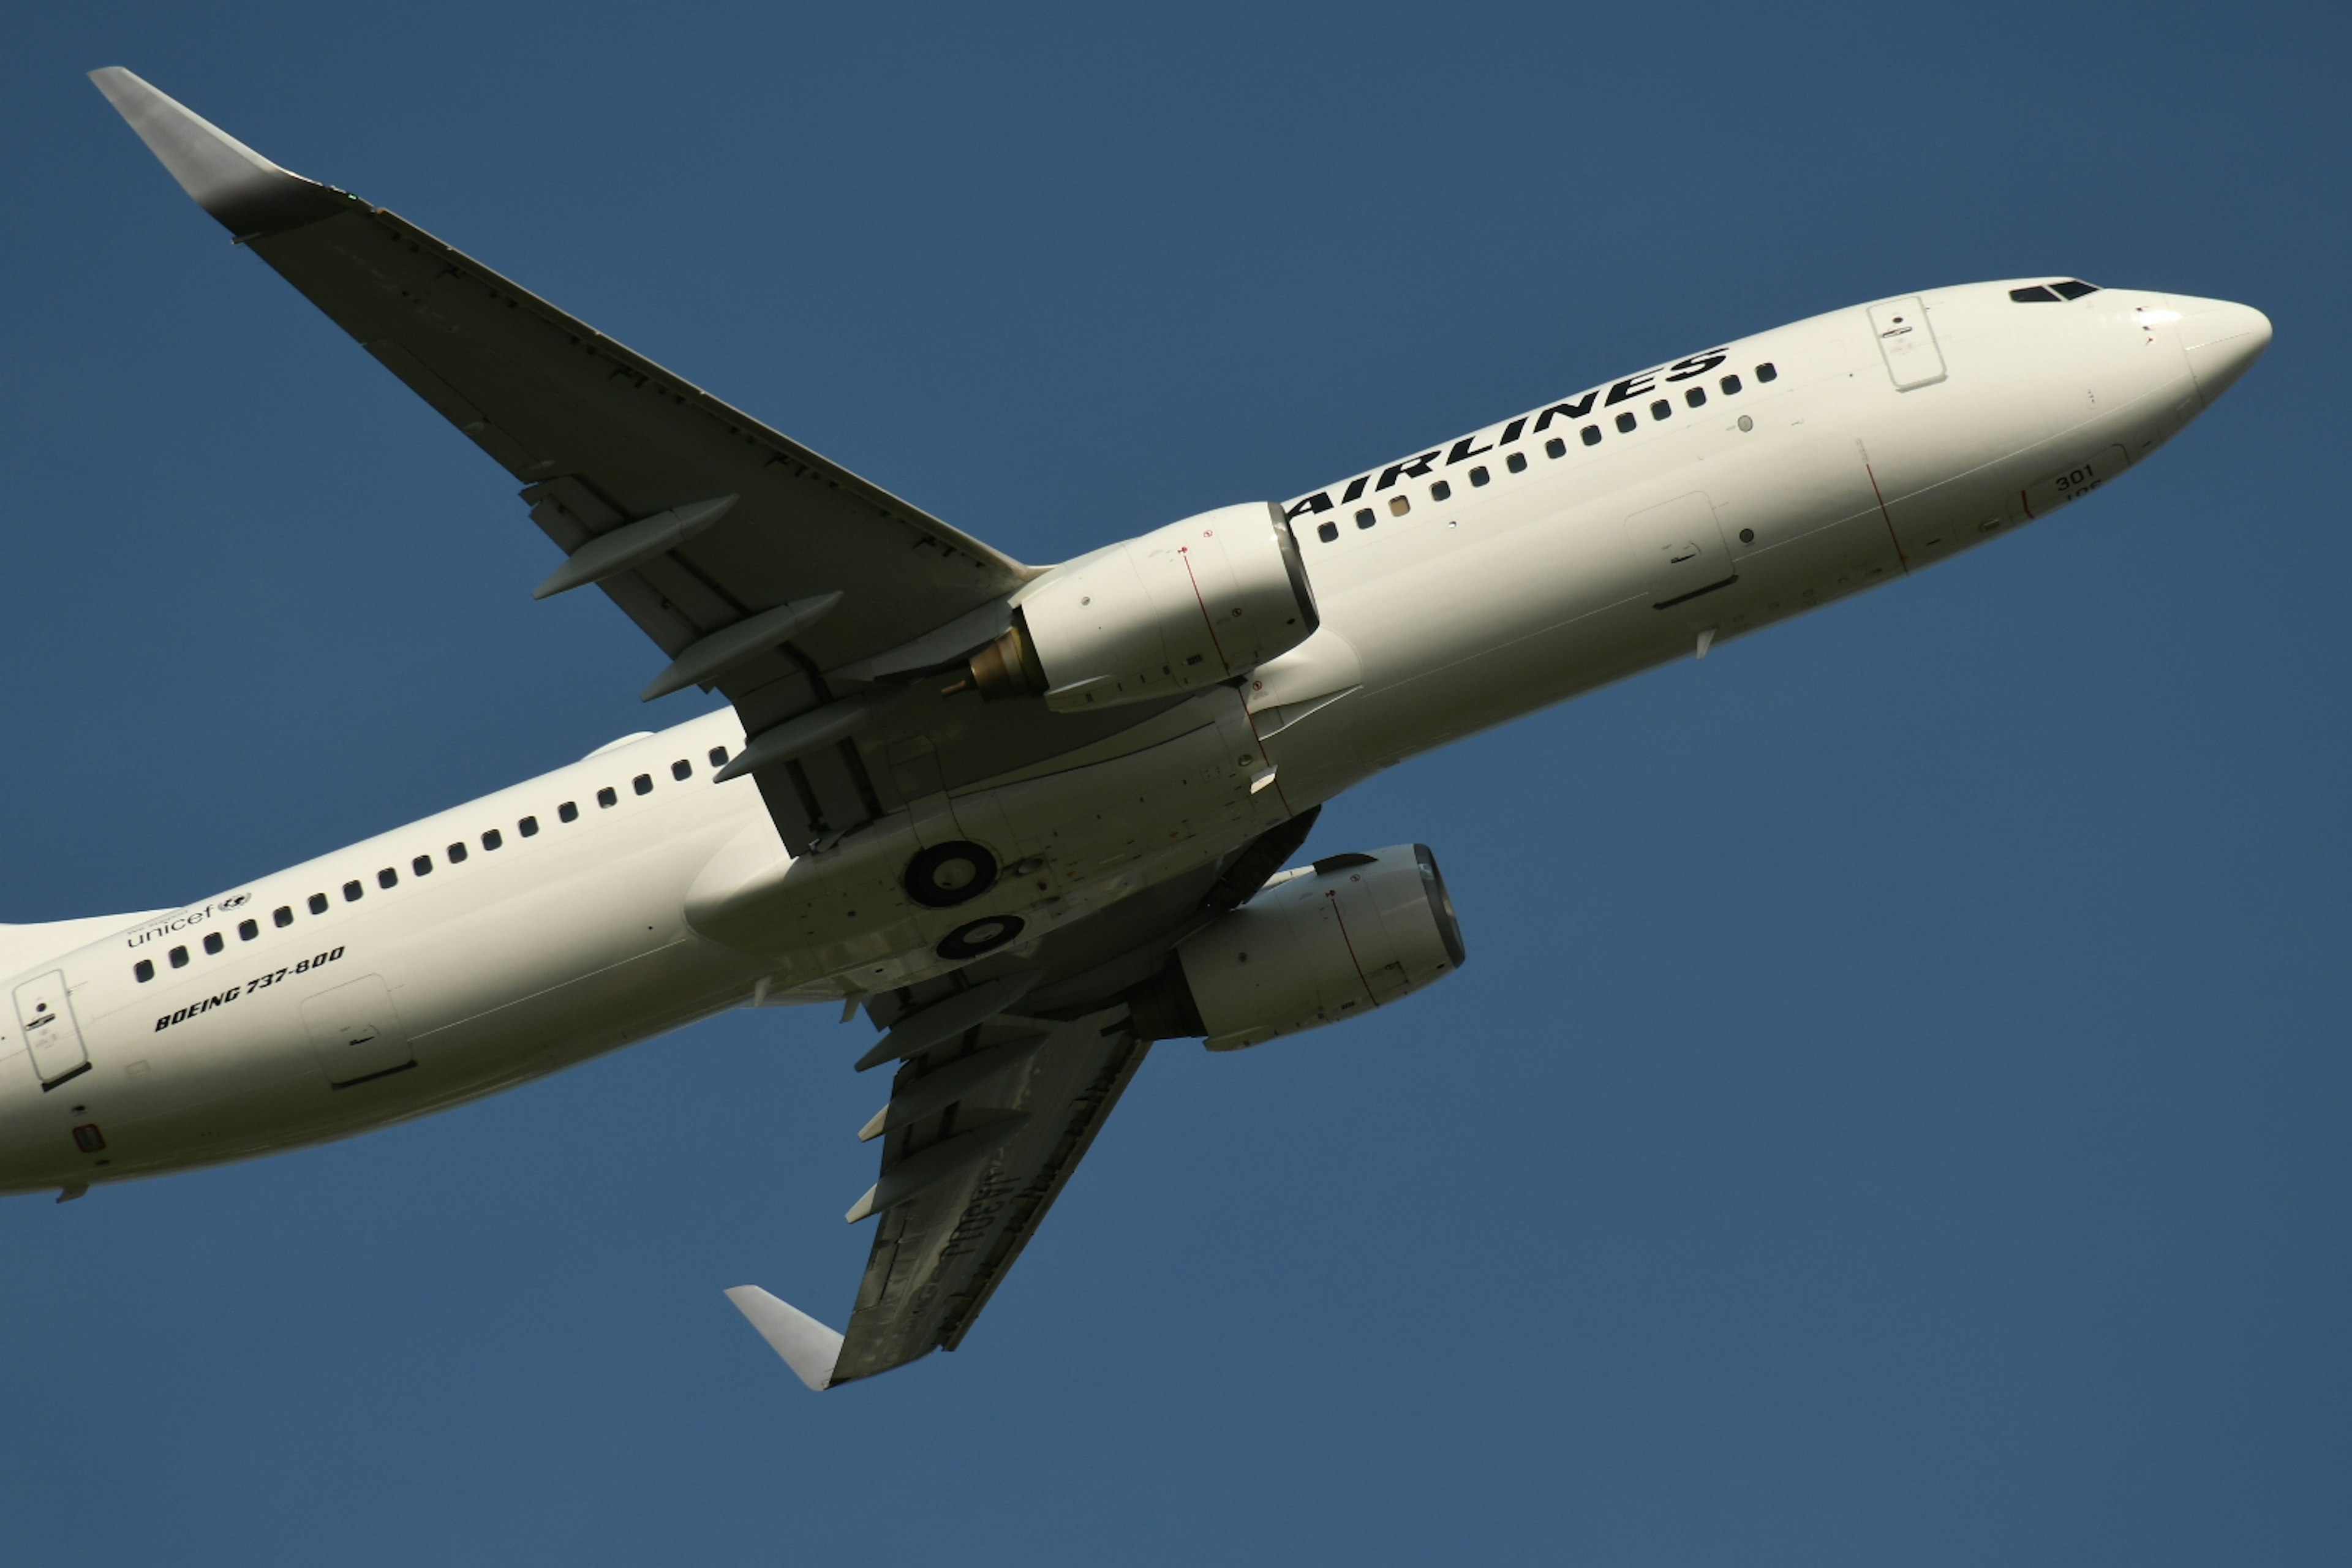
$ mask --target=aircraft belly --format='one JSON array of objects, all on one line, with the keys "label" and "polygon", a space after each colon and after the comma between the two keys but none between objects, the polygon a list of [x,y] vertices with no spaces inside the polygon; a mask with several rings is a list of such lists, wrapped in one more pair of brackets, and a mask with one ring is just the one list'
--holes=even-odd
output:
[{"label": "aircraft belly", "polygon": [[[318,936],[320,951],[295,952],[278,942],[170,984],[136,984],[112,942],[68,957],[78,1006],[90,1013],[91,1071],[43,1095],[29,1068],[0,1078],[0,1192],[63,1185],[228,1161],[338,1137],[478,1096],[718,1011],[749,997],[764,966],[687,931],[680,916],[681,891],[709,847],[756,810],[727,810],[720,796],[679,797],[692,809],[641,817],[571,840],[566,859],[485,866],[463,879],[415,880]],[[335,1086],[318,1034],[355,1023],[383,1058],[382,1075]],[[354,994],[374,981],[383,1018],[305,1017],[328,996]],[[103,1151],[83,1152],[69,1135],[77,1124],[98,1128]]]},{"label": "aircraft belly", "polygon": [[[1901,559],[1870,486],[1862,442],[1850,431],[1817,422],[1845,406],[1824,395],[1801,418],[1791,404],[1752,433],[1756,444],[1686,461],[1633,483],[1619,483],[1573,509],[1514,525],[1427,532],[1435,548],[1412,567],[1362,586],[1330,606],[1326,616],[1364,651],[1364,693],[1339,706],[1358,746],[1382,765],[1696,651],[1700,632],[1724,637],[1901,574]],[[1686,583],[1673,576],[1643,518],[1684,514],[1701,552]]]},{"label": "aircraft belly", "polygon": [[[0,1090],[0,1191],[17,1191],[131,1174],[192,1163],[189,1152],[221,1131],[247,1138],[298,1116],[325,1093],[299,1014],[299,997],[289,989],[283,997],[256,995],[247,1009],[212,1011],[164,1030],[118,1016],[91,1030],[92,1071],[57,1092],[25,1094],[13,1073]],[[103,1135],[103,1152],[84,1152],[70,1135],[76,1125],[98,1126]]]},{"label": "aircraft belly", "polygon": [[1024,942],[1088,915],[1147,886],[1202,864],[1293,815],[1235,693],[1220,688],[1192,700],[1200,719],[1189,731],[1125,755],[947,795],[938,805],[957,835],[982,845],[1003,871],[982,894],[949,908],[928,908],[910,898],[902,884],[910,858],[941,832],[916,809],[897,814],[822,852],[791,859],[772,836],[751,826],[713,857],[685,897],[686,919],[703,936],[772,962],[777,984],[787,987],[834,975],[866,992],[916,983],[955,967],[961,960],[940,956],[939,943],[971,922],[992,917],[1019,919]]},{"label": "aircraft belly", "polygon": [[[13,1091],[0,1096],[0,1193],[218,1163],[334,1139],[468,1100],[709,1016],[743,1000],[755,982],[754,966],[731,951],[685,936],[436,1028],[410,1030],[415,1067],[337,1089],[323,1077],[298,993],[240,1014],[225,1012],[195,1021],[214,1026],[163,1050],[131,1038],[108,1042],[106,1069],[79,1097],[105,1135],[107,1164],[97,1169],[71,1147],[64,1105],[45,1105]],[[393,994],[429,1011],[424,988],[412,983]]]},{"label": "aircraft belly", "polygon": [[421,1110],[475,1098],[675,1028],[744,1002],[763,968],[724,947],[688,934],[603,968],[415,1037],[420,1060],[432,1059],[439,1068],[418,1087],[425,1092]]}]

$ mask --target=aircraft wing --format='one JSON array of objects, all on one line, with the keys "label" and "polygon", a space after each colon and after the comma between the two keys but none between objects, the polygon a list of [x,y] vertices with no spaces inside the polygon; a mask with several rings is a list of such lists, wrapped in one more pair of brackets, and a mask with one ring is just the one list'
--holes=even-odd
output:
[{"label": "aircraft wing", "polygon": [[[1150,1044],[1130,1031],[1122,1007],[1038,1027],[1020,1019],[992,1024],[941,1060],[902,1067],[883,1117],[911,1111],[914,1119],[882,1134],[883,1155],[877,1184],[858,1204],[879,1216],[873,1244],[830,1383],[845,1382],[891,1369],[938,1349],[955,1350],[1042,1220],[1145,1058]],[[939,1080],[985,1077],[941,1111],[927,1109]]]},{"label": "aircraft wing", "polygon": [[[701,683],[723,691],[753,736],[826,705],[877,673],[943,664],[1003,630],[1005,596],[1037,574],[694,386],[383,208],[281,169],[120,67],[91,73],[94,82],[196,202],[324,311],[383,365],[520,482],[534,521],[570,557],[541,594],[595,583],[674,660],[646,696]],[[808,780],[795,786],[761,770],[761,788],[796,851],[816,835]],[[838,787],[869,812],[876,787],[861,776]]]},{"label": "aircraft wing", "polygon": [[872,1375],[961,1342],[1040,1225],[1150,1050],[1121,996],[1161,970],[1181,939],[1252,896],[1305,841],[1318,813],[1312,809],[1274,828],[1212,867],[1139,894],[1051,936],[1032,959],[991,961],[877,1002],[876,1021],[891,1026],[862,1065],[879,1065],[904,1048],[887,1102],[860,1134],[880,1143],[879,1178],[846,1215],[877,1226],[844,1335],[749,1285],[728,1295],[810,1386],[820,1388]]}]

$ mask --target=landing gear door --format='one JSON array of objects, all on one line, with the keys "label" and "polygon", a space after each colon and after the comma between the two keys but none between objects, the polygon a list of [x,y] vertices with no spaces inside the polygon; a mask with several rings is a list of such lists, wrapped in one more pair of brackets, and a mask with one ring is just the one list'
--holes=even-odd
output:
[{"label": "landing gear door", "polygon": [[54,971],[20,984],[14,993],[16,1013],[34,1068],[46,1092],[89,1069],[90,1065],[84,1042],[72,1011],[68,984],[62,971]]},{"label": "landing gear door", "polygon": [[412,1049],[383,978],[370,974],[310,998],[300,1007],[305,1024],[329,1084],[339,1090],[414,1067]]},{"label": "landing gear door", "polygon": [[1923,304],[1917,297],[1907,297],[1868,307],[1868,317],[1894,384],[1899,392],[1943,382],[1947,375],[1945,363]]}]

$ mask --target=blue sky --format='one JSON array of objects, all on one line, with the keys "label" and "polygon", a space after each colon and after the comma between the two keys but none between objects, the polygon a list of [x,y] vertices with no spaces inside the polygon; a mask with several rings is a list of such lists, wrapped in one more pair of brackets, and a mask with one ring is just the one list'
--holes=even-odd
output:
[{"label": "blue sky", "polygon": [[1319,851],[1424,839],[1444,859],[1473,955],[1461,976],[1370,1020],[1228,1058],[1163,1045],[964,1350],[819,1399],[800,1389],[718,1294],[746,1279],[840,1321],[866,1244],[837,1216],[871,1178],[854,1037],[825,1012],[736,1014],[475,1107],[317,1152],[0,1211],[0,1557],[192,1563],[689,1561],[1071,1563],[2340,1563],[2352,1551],[2347,1235],[2345,584],[2342,19],[2308,6],[1104,8],[238,5],[26,10],[0,57],[4,539],[13,749],[0,920],[55,919],[191,899],[562,763],[635,727],[655,650],[594,595],[530,600],[552,556],[498,471],[180,195],[81,75],[122,63],[286,164],[387,205],[702,385],[1015,555],[1046,561],[1221,503],[1300,492],[1401,450],[1730,335],[1910,288],[2038,272],[2246,300],[2277,323],[2269,357],[2176,445],[2082,508],[1951,565],[1391,771],[1325,813]]}]

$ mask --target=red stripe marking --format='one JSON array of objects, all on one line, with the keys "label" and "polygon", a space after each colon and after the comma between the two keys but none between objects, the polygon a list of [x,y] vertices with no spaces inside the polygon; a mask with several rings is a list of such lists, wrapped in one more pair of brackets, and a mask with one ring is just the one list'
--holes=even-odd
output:
[{"label": "red stripe marking", "polygon": [[1905,574],[1908,575],[1908,560],[1901,545],[1874,476],[1874,470],[1865,458],[1865,472],[1871,482],[1878,506],[1888,531],[1891,542],[1896,550],[1899,563]]},{"label": "red stripe marking", "polygon": [[1190,563],[1188,547],[1179,547],[1179,554],[1183,558],[1187,572],[1206,626],[1225,674],[1230,675],[1235,673],[1231,661],[1223,653],[1221,641],[1217,635],[1214,619],[1207,609],[1204,597],[1198,585],[1197,577]]},{"label": "red stripe marking", "polygon": [[1327,890],[1326,897],[1331,900],[1331,907],[1354,968],[1364,989],[1367,1000],[1375,1009],[1380,1005],[1363,972],[1346,927],[1344,916],[1335,890]]}]

